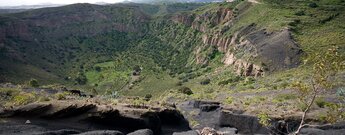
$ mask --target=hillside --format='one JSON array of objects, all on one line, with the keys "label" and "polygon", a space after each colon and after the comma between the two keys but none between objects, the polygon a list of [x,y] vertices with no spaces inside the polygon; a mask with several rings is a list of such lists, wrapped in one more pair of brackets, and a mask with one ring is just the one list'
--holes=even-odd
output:
[{"label": "hillside", "polygon": [[[326,107],[343,101],[339,93],[344,90],[345,30],[345,2],[341,0],[300,0],[236,0],[231,2],[205,3],[169,3],[147,4],[125,3],[106,5],[78,4],[30,10],[18,13],[0,14],[0,83],[3,83],[1,90],[16,96],[22,90],[25,94],[17,100],[10,98],[4,98],[4,105],[20,102],[24,104],[27,95],[32,103],[41,100],[42,93],[30,95],[36,91],[48,91],[48,100],[70,100],[65,98],[66,90],[75,90],[88,94],[99,97],[91,101],[96,103],[100,99],[121,104],[131,102],[137,105],[142,103],[153,105],[152,109],[156,103],[179,108],[186,119],[190,121],[190,127],[197,129],[212,125],[204,119],[217,119],[209,116],[228,117],[227,113],[212,110],[213,105],[226,109],[248,115],[257,115],[264,112],[276,119],[296,122],[296,117],[300,115],[303,107],[295,90],[299,82],[309,82],[310,78],[315,76],[315,66],[321,60],[321,68],[336,70],[329,79],[335,87],[317,97],[318,103],[327,105],[313,105],[309,121],[317,123],[325,123],[331,121],[320,115],[327,112]],[[198,100],[211,100],[215,102],[206,102],[206,108],[213,111],[200,115],[192,114],[205,108],[199,107]],[[248,132],[237,126],[241,133],[268,133],[262,128]],[[337,69],[330,68],[322,64],[334,60],[339,60],[331,64],[338,65]],[[336,58],[325,56],[336,47]],[[39,88],[31,88],[33,79],[37,80]],[[83,99],[73,97],[71,101]],[[57,92],[49,93],[49,89]],[[219,120],[227,125],[227,121]],[[189,108],[194,103],[194,109]]]},{"label": "hillside", "polygon": [[[1,81],[22,83],[31,78],[35,78],[45,83],[55,82],[73,84],[79,77],[86,78],[90,81],[77,83],[103,86],[117,78],[121,78],[122,82],[113,87],[118,90],[129,82],[131,69],[136,65],[143,66],[149,76],[154,72],[170,73],[170,78],[177,75],[183,78],[199,74],[213,62],[219,61],[225,65],[232,65],[237,74],[247,76],[261,76],[268,73],[296,67],[300,64],[302,55],[312,53],[328,46],[328,40],[333,39],[331,45],[343,46],[343,41],[339,40],[344,33],[341,28],[342,23],[342,6],[330,7],[328,5],[337,3],[323,3],[324,7],[312,8],[308,7],[308,2],[300,2],[293,4],[287,4],[281,3],[277,4],[273,1],[266,1],[259,4],[247,2],[218,3],[212,4],[193,10],[196,4],[173,4],[169,6],[130,4],[119,4],[102,6],[98,5],[80,4],[61,7],[39,9],[15,14],[1,15],[1,21],[2,63],[9,63],[1,65]],[[98,74],[94,67],[100,67],[105,70]],[[315,42],[309,42],[305,40],[316,39],[323,41]],[[328,18],[326,16],[335,16],[322,23],[319,22]],[[325,34],[323,29],[327,29],[331,34]],[[303,15],[297,14],[297,12],[303,12]],[[111,67],[115,72],[109,71]],[[102,76],[109,73],[113,75]],[[338,8],[333,10],[327,8]],[[316,26],[319,30],[314,30]],[[260,14],[256,15],[258,10]],[[99,79],[100,75],[103,79]],[[213,68],[223,65],[218,65]]]}]

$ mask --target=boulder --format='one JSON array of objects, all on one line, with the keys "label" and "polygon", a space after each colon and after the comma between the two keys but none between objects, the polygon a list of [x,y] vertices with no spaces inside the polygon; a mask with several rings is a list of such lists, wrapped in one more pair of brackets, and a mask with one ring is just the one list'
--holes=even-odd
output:
[{"label": "boulder", "polygon": [[220,127],[234,127],[238,129],[239,133],[244,134],[267,134],[269,133],[268,129],[265,128],[261,126],[261,125],[259,122],[257,117],[248,115],[240,114],[236,114],[230,111],[222,111],[220,115],[219,122]]},{"label": "boulder", "polygon": [[206,104],[204,105],[200,105],[200,110],[204,112],[208,112],[213,111],[219,108],[221,106],[214,104]]},{"label": "boulder", "polygon": [[205,101],[198,100],[194,101],[194,105],[193,103],[194,108],[200,108],[200,106],[205,105],[209,105],[220,106],[220,103],[219,102],[211,101]]},{"label": "boulder", "polygon": [[149,129],[140,129],[142,130],[138,130],[134,132],[132,132],[126,135],[154,135],[153,131]]}]

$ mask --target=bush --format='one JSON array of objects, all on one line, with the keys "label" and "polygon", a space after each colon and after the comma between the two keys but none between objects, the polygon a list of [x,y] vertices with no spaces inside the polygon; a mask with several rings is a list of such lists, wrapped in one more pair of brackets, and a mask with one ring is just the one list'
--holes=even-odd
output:
[{"label": "bush", "polygon": [[14,105],[24,105],[34,102],[36,99],[34,95],[30,93],[26,93],[24,94],[20,94],[13,97],[13,101]]},{"label": "bush", "polygon": [[259,120],[259,123],[264,126],[267,127],[271,125],[271,119],[267,113],[263,113],[263,112],[257,115],[257,116]]},{"label": "bush", "polygon": [[226,97],[225,103],[228,104],[232,104],[233,102],[233,98],[232,97],[228,97],[227,99]]},{"label": "bush", "polygon": [[306,15],[304,14],[306,13],[302,10],[298,11],[295,13],[295,15],[300,16]]},{"label": "bush", "polygon": [[192,90],[190,88],[186,87],[182,87],[179,89],[179,93],[180,92],[184,94],[190,95],[193,94]]},{"label": "bush", "polygon": [[212,81],[208,78],[203,80],[199,83],[202,85],[206,85],[210,83]]},{"label": "bush", "polygon": [[29,82],[29,86],[34,87],[39,87],[39,84],[37,80],[35,79],[31,79]]},{"label": "bush", "polygon": [[96,65],[95,69],[98,73],[99,72],[101,71],[101,67],[97,66]]},{"label": "bush", "polygon": [[218,82],[218,85],[226,85],[230,83],[238,82],[239,81],[244,79],[238,76],[233,76],[235,77],[232,77],[226,80]]},{"label": "bush", "polygon": [[321,108],[324,108],[327,103],[326,100],[325,102],[323,98],[317,98],[315,101],[316,105]]},{"label": "bush", "polygon": [[150,94],[146,94],[145,96],[145,100],[148,101],[152,98],[152,95]]},{"label": "bush", "polygon": [[98,93],[96,89],[94,87],[91,91],[91,94],[94,96],[98,95]]},{"label": "bush", "polygon": [[310,3],[307,5],[311,8],[315,8],[319,6],[314,2]]},{"label": "bush", "polygon": [[55,95],[56,99],[59,100],[65,100],[66,98],[67,93],[58,93],[56,94]]},{"label": "bush", "polygon": [[80,72],[79,71],[77,78],[75,80],[77,84],[82,85],[86,84],[87,80],[87,79],[84,73]]}]

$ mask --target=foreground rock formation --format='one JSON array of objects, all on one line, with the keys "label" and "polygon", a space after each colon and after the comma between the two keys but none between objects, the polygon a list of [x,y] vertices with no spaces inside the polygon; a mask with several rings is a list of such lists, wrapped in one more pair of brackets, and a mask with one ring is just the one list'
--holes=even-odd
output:
[{"label": "foreground rock formation", "polygon": [[[1,110],[1,115],[2,119],[0,131],[1,134],[27,134],[28,131],[33,131],[42,134],[53,132],[64,134],[76,133],[89,134],[94,134],[95,131],[98,134],[105,132],[111,134],[125,134],[142,129],[150,129],[146,131],[137,131],[132,135],[145,133],[146,134],[171,134],[178,131],[185,131],[190,129],[188,123],[178,111],[174,109],[152,108],[136,108],[124,105],[118,105],[114,106],[97,104],[98,103],[79,101],[69,101],[58,101],[43,103],[35,103],[11,109],[7,109]],[[98,131],[100,130],[112,130],[110,131]]]}]

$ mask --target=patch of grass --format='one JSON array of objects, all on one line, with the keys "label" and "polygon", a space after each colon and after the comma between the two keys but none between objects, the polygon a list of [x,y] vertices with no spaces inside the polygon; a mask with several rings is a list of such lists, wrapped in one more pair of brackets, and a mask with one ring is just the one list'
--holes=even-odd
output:
[{"label": "patch of grass", "polygon": [[227,97],[224,102],[226,104],[232,104],[234,101],[235,100],[231,97]]},{"label": "patch of grass", "polygon": [[318,107],[323,108],[327,105],[327,102],[323,99],[325,98],[318,97],[320,98],[316,98],[315,102]]},{"label": "patch of grass", "polygon": [[278,103],[285,102],[285,101],[297,99],[297,96],[294,94],[280,94],[276,96],[275,96],[272,101],[275,103]]},{"label": "patch of grass", "polygon": [[30,93],[21,93],[19,94],[15,96],[14,96],[12,101],[13,105],[19,106],[20,105],[25,105],[36,101],[37,99],[37,98],[34,94]]},{"label": "patch of grass", "polygon": [[58,93],[54,95],[57,100],[65,100],[67,96],[68,95],[70,94],[66,92],[62,92],[64,93]]}]

